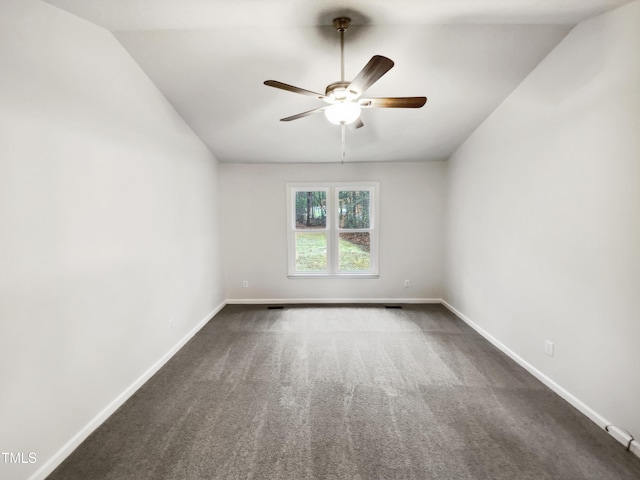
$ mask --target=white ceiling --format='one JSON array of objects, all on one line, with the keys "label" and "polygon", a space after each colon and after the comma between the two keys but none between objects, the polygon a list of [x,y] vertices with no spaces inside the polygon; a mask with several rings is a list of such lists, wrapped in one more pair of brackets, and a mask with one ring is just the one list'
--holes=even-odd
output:
[{"label": "white ceiling", "polygon": [[324,105],[320,100],[264,86],[263,81],[272,79],[324,94],[326,85],[340,79],[339,36],[330,24],[334,17],[348,15],[354,23],[345,36],[346,79],[353,78],[374,54],[384,55],[394,60],[396,66],[369,89],[366,96],[428,96],[428,102],[422,109],[370,109],[362,111],[363,129],[347,130],[347,161],[422,161],[446,159],[492,112],[577,22],[631,1],[625,0],[328,0],[46,0],[52,4],[110,30],[212,152],[221,162],[341,162],[341,131],[320,114],[285,123],[278,119]]}]

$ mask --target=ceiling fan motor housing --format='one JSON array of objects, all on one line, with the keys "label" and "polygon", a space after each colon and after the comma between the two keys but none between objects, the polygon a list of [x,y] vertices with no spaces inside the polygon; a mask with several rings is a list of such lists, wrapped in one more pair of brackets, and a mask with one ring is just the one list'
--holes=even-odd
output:
[{"label": "ceiling fan motor housing", "polygon": [[350,100],[354,99],[358,96],[358,92],[354,90],[347,90],[351,82],[342,81],[338,81],[330,84],[326,88],[325,95],[335,101],[340,100]]}]

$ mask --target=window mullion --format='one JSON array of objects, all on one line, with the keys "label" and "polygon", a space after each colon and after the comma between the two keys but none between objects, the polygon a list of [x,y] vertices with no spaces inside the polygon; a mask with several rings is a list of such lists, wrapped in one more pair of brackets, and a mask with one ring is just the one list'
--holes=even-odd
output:
[{"label": "window mullion", "polygon": [[329,230],[329,238],[328,242],[329,246],[329,260],[330,270],[332,274],[336,274],[338,271],[338,260],[339,254],[338,250],[339,244],[337,239],[338,231],[337,227],[338,217],[336,210],[338,205],[337,198],[337,191],[335,187],[330,187],[330,195],[327,196],[330,198],[330,203],[327,208],[329,216],[327,223]]}]

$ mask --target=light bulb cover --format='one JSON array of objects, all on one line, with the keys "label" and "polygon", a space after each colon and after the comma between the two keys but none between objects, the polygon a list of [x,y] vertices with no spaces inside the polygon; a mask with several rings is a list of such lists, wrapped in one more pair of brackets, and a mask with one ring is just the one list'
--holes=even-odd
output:
[{"label": "light bulb cover", "polygon": [[358,119],[362,110],[358,103],[351,101],[341,101],[333,104],[324,110],[326,118],[332,123],[338,125],[346,125],[352,123]]}]

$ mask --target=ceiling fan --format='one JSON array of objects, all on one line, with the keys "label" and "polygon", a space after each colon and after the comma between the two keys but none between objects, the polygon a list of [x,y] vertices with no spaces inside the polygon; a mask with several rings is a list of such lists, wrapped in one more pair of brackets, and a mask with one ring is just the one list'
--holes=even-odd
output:
[{"label": "ceiling fan", "polygon": [[[362,94],[394,66],[394,62],[383,56],[375,55],[371,59],[351,82],[344,80],[344,33],[350,25],[351,21],[348,17],[340,17],[333,20],[333,24],[340,35],[341,61],[341,80],[327,85],[325,95],[273,80],[268,80],[263,83],[268,86],[300,94],[314,97],[328,104],[318,108],[281,119],[281,121],[291,121],[318,113],[323,112],[328,120],[332,123],[356,129],[364,125],[360,118],[361,108],[419,108],[425,105],[427,97],[363,98]],[[343,157],[344,155],[344,127],[343,129]]]}]

